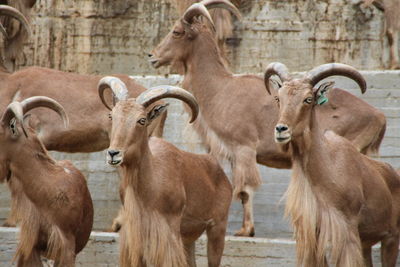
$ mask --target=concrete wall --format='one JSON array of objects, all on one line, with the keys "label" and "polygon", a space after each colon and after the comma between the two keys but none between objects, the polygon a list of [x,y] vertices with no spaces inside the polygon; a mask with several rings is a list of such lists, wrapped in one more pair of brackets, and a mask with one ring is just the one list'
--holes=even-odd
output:
[{"label": "concrete wall", "polygon": [[[381,147],[381,160],[391,163],[395,168],[400,168],[400,71],[368,71],[363,73],[368,83],[368,89],[365,95],[361,95],[355,83],[345,78],[337,78],[337,85],[343,88],[349,88],[352,93],[359,96],[385,113],[387,117],[387,131]],[[74,164],[86,175],[94,203],[95,209],[95,217],[94,230],[108,229],[119,207],[118,184],[118,177],[114,169],[105,164],[104,152],[88,154],[52,153],[58,159],[67,158],[73,160]],[[255,211],[256,237],[291,237],[291,230],[287,222],[283,217],[284,201],[280,201],[289,183],[290,171],[273,169],[260,166],[263,184],[255,195]],[[187,115],[183,110],[180,102],[172,99],[165,128],[165,138],[181,148],[193,152],[204,152],[201,143],[197,136],[187,124]],[[163,84],[177,84],[182,78],[177,75],[171,75],[167,78],[158,76],[140,77],[135,77],[140,83],[147,87]],[[228,234],[232,234],[241,227],[241,205],[237,202],[233,202],[230,213]],[[7,215],[9,207],[9,193],[4,185],[0,185],[0,223]],[[226,173],[230,175],[230,166],[225,166]]]},{"label": "concrete wall", "polygon": [[[235,23],[235,30],[230,42],[229,56],[234,72],[241,73],[247,72],[254,73],[262,72],[271,61],[282,61],[292,70],[307,70],[318,64],[335,61],[350,64],[362,69],[374,69],[381,68],[387,63],[388,53],[386,41],[380,41],[383,27],[382,13],[373,8],[362,8],[354,3],[360,0],[327,0],[321,1],[303,0],[278,1],[274,0],[248,0],[243,2],[240,9],[243,14],[243,21]],[[33,12],[33,23],[34,34],[25,50],[25,56],[18,62],[18,66],[35,65],[82,73],[168,74],[168,68],[154,69],[148,64],[145,53],[154,48],[167,33],[178,16],[175,8],[171,5],[170,0],[116,0],[112,1],[72,0],[68,1],[38,0]]]},{"label": "concrete wall", "polygon": [[[226,237],[226,241],[221,267],[277,267],[279,266],[292,267],[296,266],[295,255],[295,242],[291,240],[283,239],[248,238]],[[110,233],[106,233],[92,232],[89,242],[82,252],[78,255],[76,265],[88,267],[92,266],[95,267],[117,266],[119,257],[118,246],[119,239],[118,234]],[[0,266],[11,266],[11,261],[16,248],[16,242],[17,229],[13,228],[4,228],[0,227]],[[196,254],[197,266],[202,267],[207,266],[206,249],[206,238],[201,237],[196,244]],[[380,259],[379,252],[379,248],[374,247],[373,252],[373,261],[375,266],[379,266]],[[396,263],[400,265],[400,257]],[[45,266],[49,266],[48,261]]]}]

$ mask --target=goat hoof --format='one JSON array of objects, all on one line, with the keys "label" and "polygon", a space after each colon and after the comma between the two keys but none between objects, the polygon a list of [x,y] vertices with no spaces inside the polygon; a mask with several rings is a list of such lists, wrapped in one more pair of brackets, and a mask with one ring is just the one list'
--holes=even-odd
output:
[{"label": "goat hoof", "polygon": [[255,236],[255,232],[254,227],[252,227],[248,229],[244,228],[242,228],[238,231],[235,234],[235,236],[249,237],[253,237]]},{"label": "goat hoof", "polygon": [[119,223],[114,222],[112,226],[111,227],[110,232],[115,232],[115,233],[119,232],[121,228],[121,224]]}]

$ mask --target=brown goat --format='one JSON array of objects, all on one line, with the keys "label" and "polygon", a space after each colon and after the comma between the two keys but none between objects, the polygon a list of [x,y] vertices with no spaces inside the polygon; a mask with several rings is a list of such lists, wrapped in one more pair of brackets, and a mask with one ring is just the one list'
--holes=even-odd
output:
[{"label": "brown goat", "polygon": [[365,5],[369,6],[372,4],[380,10],[384,12],[385,24],[385,33],[387,37],[389,45],[390,67],[392,69],[400,69],[399,58],[399,43],[400,21],[400,0],[364,0]]},{"label": "brown goat", "polygon": [[89,238],[93,222],[93,205],[84,176],[68,161],[56,161],[52,159],[32,128],[27,129],[24,125],[24,114],[35,108],[44,107],[54,110],[61,116],[67,128],[68,119],[61,105],[52,99],[45,97],[32,97],[20,102],[13,102],[6,108],[1,119],[0,144],[2,151],[0,158],[0,166],[1,176],[12,176],[12,183],[20,183],[23,193],[17,208],[18,215],[21,220],[21,227],[20,242],[17,250],[18,266],[41,266],[40,254],[56,261],[56,266],[75,266],[75,257],[85,246]]},{"label": "brown goat", "polygon": [[271,63],[267,69],[265,78],[268,85],[271,74],[279,75],[284,85],[277,90],[280,109],[279,118],[275,128],[275,142],[284,150],[290,149],[293,165],[292,177],[287,193],[286,213],[290,215],[294,229],[297,247],[298,266],[328,266],[328,262],[339,267],[351,267],[372,266],[371,246],[381,241],[382,267],[395,267],[399,245],[400,217],[400,177],[390,165],[372,159],[360,153],[350,141],[325,128],[317,114],[320,112],[318,106],[332,100],[325,95],[333,86],[333,82],[324,83],[317,88],[313,88],[320,80],[333,75],[341,75],[354,79],[359,85],[363,93],[366,89],[366,84],[361,74],[350,66],[334,63],[319,66],[308,72],[304,78],[292,79],[285,66],[280,63]]},{"label": "brown goat", "polygon": [[[231,37],[232,37],[233,33],[233,28],[231,13],[227,10],[222,9],[218,8],[210,11],[210,13],[215,26],[216,37],[218,44],[223,56],[224,55],[225,47],[226,40]],[[197,2],[201,2],[198,0],[170,0],[177,8],[180,15],[184,14],[188,7]],[[238,7],[242,4],[243,0],[232,0],[231,2],[237,7]]]},{"label": "brown goat", "polygon": [[[109,146],[109,132],[111,124],[108,118],[109,114],[98,100],[97,91],[97,85],[101,77],[96,75],[85,75],[73,73],[69,73],[51,69],[38,67],[31,67],[12,73],[2,69],[0,63],[0,110],[4,110],[10,102],[27,98],[32,96],[43,95],[54,99],[63,105],[70,119],[70,123],[67,129],[58,124],[56,116],[44,110],[36,110],[32,112],[33,116],[31,121],[46,149],[67,152],[92,152],[104,150]],[[118,75],[127,85],[126,89],[132,97],[138,95],[146,89],[126,75]],[[28,23],[22,14],[16,9],[6,6],[0,6],[0,12],[7,12],[6,14],[19,20],[24,27],[30,32]],[[149,128],[149,135],[162,136],[163,128],[167,113],[163,113]],[[4,225],[14,226],[16,222],[16,215],[11,209],[11,214]],[[20,189],[10,187],[13,201],[18,201],[16,195]],[[4,182],[4,178],[0,176],[0,183]],[[12,203],[12,207],[17,204]]]},{"label": "brown goat", "polygon": [[[172,30],[154,50],[151,62],[155,68],[179,61],[185,66],[183,87],[193,93],[197,100],[201,109],[198,120],[194,123],[194,128],[209,148],[212,154],[220,158],[227,159],[231,162],[233,175],[234,195],[242,200],[244,210],[243,215],[243,225],[237,235],[254,235],[253,210],[252,206],[254,191],[261,183],[261,178],[257,166],[257,162],[270,167],[281,168],[290,168],[292,164],[289,153],[281,151],[274,141],[273,136],[274,126],[278,118],[278,110],[274,98],[265,94],[265,86],[262,78],[254,75],[245,75],[235,76],[223,65],[213,32],[196,17],[203,16],[211,21],[211,18],[203,4],[197,3],[189,8],[180,20],[176,22]],[[386,122],[383,114],[363,101],[343,90],[337,89],[330,93],[331,102],[326,105],[319,107],[318,117],[325,128],[333,130],[338,134],[347,138],[363,153],[377,153],[386,128]],[[226,0],[207,1],[209,7],[225,7],[237,13],[237,9]]]},{"label": "brown goat", "polygon": [[[152,109],[147,109],[152,103],[160,99],[170,97],[180,99],[189,105],[192,111],[192,122],[196,119],[198,112],[198,107],[195,99],[191,94],[180,88],[169,86],[160,86],[145,91],[136,98],[118,97],[118,101],[112,109],[112,126],[110,147],[107,152],[107,162],[112,166],[120,166],[126,184],[122,214],[122,221],[120,247],[120,266],[152,266],[165,267],[196,266],[195,259],[195,242],[205,230],[208,238],[207,252],[208,256],[208,266],[213,267],[219,266],[224,246],[224,240],[230,203],[232,196],[232,190],[229,181],[216,159],[209,155],[199,155],[182,151],[162,139],[154,137],[148,137],[146,128],[166,109],[166,105],[156,107]],[[100,81],[99,88],[100,98],[107,108],[111,109],[104,99],[103,94],[105,89],[113,89],[112,83],[116,81],[116,77],[105,77]]]}]

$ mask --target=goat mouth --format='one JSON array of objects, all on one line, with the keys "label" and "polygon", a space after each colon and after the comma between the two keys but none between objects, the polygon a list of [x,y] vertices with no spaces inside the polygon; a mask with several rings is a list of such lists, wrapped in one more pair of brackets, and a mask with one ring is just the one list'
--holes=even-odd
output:
[{"label": "goat mouth", "polygon": [[122,162],[122,160],[108,160],[108,164],[112,166],[117,166],[121,164]]},{"label": "goat mouth", "polygon": [[275,137],[275,142],[280,144],[284,144],[288,143],[291,139],[291,137],[289,136],[287,137]]},{"label": "goat mouth", "polygon": [[158,59],[154,58],[152,59],[150,59],[148,60],[154,68],[156,68],[160,67],[160,63]]}]

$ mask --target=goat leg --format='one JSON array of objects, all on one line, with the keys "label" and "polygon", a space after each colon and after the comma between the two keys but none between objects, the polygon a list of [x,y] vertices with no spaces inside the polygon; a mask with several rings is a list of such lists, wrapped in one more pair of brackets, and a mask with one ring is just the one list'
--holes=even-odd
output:
[{"label": "goat leg", "polygon": [[254,193],[254,189],[250,188],[251,187],[246,186],[242,193],[241,191],[239,196],[242,202],[243,210],[243,215],[242,228],[234,234],[236,235],[234,236],[248,236],[253,237],[255,234],[254,225],[253,204]]},{"label": "goat leg", "polygon": [[196,267],[195,254],[195,242],[190,242],[192,243],[186,243],[184,244],[186,256],[188,264],[188,266],[192,267]]},{"label": "goat leg", "polygon": [[398,254],[399,242],[399,237],[400,239],[399,233],[395,234],[395,235],[391,234],[390,236],[384,238],[381,242],[381,251],[382,267],[392,267],[396,266],[396,263]]},{"label": "goat leg", "polygon": [[387,31],[388,42],[390,47],[390,68],[393,69],[400,69],[398,47],[398,32],[393,30],[389,28]]},{"label": "goat leg", "polygon": [[225,241],[225,237],[226,225],[227,225],[226,220],[224,220],[212,225],[207,228],[207,249],[208,263],[208,267],[216,267],[220,266],[220,264],[224,248]]}]

